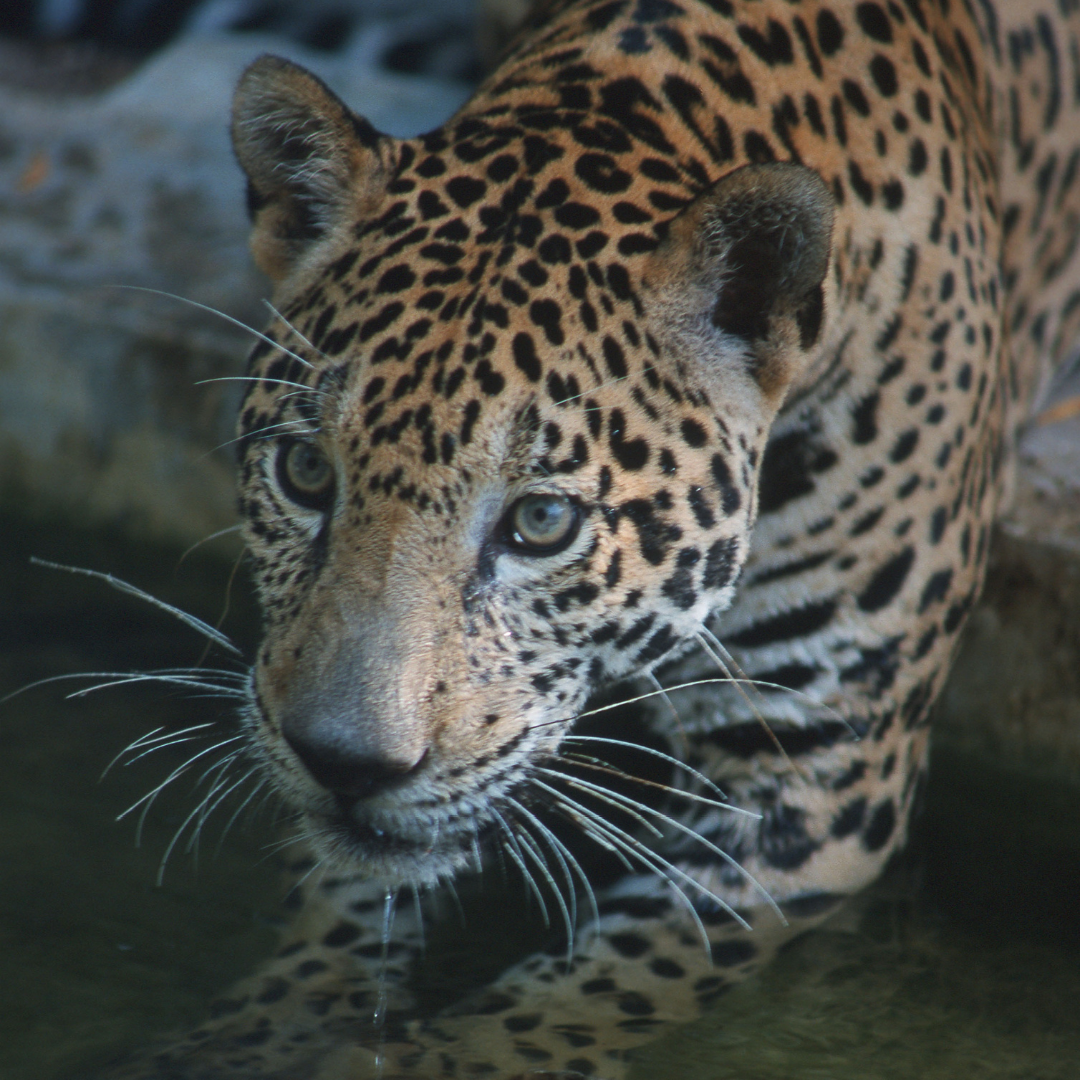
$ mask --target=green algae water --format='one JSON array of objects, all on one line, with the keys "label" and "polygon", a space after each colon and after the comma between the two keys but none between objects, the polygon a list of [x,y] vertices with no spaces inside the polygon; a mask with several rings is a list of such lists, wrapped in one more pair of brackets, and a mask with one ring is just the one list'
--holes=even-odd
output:
[{"label": "green algae water", "polygon": [[911,851],[877,883],[817,930],[794,942],[756,978],[735,988],[704,1017],[643,1051],[632,1080],[956,1080],[1075,1080],[1080,1071],[1080,799],[1074,789],[1046,782],[1028,787],[984,764],[973,774],[973,763],[943,750],[936,755],[927,804]]},{"label": "green algae water", "polygon": [[[168,688],[103,691],[78,701],[64,700],[78,682],[33,690],[0,705],[0,1077],[9,1080],[47,1080],[84,1077],[129,1047],[147,1042],[153,1033],[196,1024],[216,992],[257,963],[273,947],[280,894],[277,871],[267,860],[266,845],[277,836],[267,814],[239,820],[219,847],[220,832],[231,812],[217,814],[205,826],[198,854],[174,851],[158,888],[159,863],[173,835],[195,804],[192,787],[201,769],[177,779],[148,812],[136,847],[137,815],[117,823],[114,818],[162,781],[190,752],[181,745],[101,776],[107,765],[128,743],[157,727],[178,729],[210,719],[230,724],[228,702],[189,700]],[[35,679],[81,671],[107,672],[196,664],[205,642],[166,615],[101,583],[31,565],[30,555],[116,573],[215,623],[221,612],[230,570],[228,562],[193,558],[178,565],[178,552],[126,546],[111,537],[76,535],[6,520],[0,530],[0,696]],[[249,610],[235,612],[225,629],[244,636],[253,625]]]},{"label": "green algae water", "polygon": [[[946,736],[937,743],[925,808],[912,848],[878,885],[853,901],[820,929],[791,944],[758,978],[735,988],[696,1019],[637,1054],[633,1080],[1071,1080],[1080,1075],[1080,780],[1034,779],[957,748]],[[280,918],[280,883],[271,850],[278,837],[272,804],[245,814],[221,837],[235,804],[225,806],[206,823],[197,852],[179,843],[157,885],[161,857],[195,804],[194,775],[179,778],[149,809],[136,847],[136,820],[113,820],[185,760],[189,749],[178,745],[98,777],[125,745],[154,728],[176,729],[214,719],[229,731],[229,702],[190,699],[164,688],[109,690],[73,702],[52,685],[0,705],[0,1076],[7,1080],[78,1080],[167,1031],[182,1031],[204,1017],[208,1002],[272,951]],[[30,555],[109,571],[216,624],[229,588],[230,566],[223,557],[178,560],[178,553],[8,521],[0,531],[0,694],[35,679],[78,671],[130,670],[198,663],[205,643],[167,616],[94,582],[30,565]],[[500,927],[488,911],[467,929],[432,927],[429,956],[432,1000],[457,996],[491,974],[503,942],[524,942],[519,924]],[[250,603],[234,588],[224,629],[248,649],[257,629]],[[543,926],[532,919],[532,940],[544,940]],[[514,908],[500,895],[490,910]],[[484,908],[484,892],[469,903]]]}]

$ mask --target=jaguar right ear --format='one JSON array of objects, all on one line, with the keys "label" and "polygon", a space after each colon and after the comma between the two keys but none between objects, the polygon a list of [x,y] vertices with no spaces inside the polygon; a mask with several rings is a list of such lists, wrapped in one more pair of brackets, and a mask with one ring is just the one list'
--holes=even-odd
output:
[{"label": "jaguar right ear", "polygon": [[359,217],[382,196],[395,141],[377,132],[366,120],[354,114],[313,74],[282,58],[266,55],[255,61],[242,75],[233,102],[232,139],[237,157],[248,178],[248,205],[253,223],[251,245],[256,264],[276,282],[285,277],[314,245],[344,219]]},{"label": "jaguar right ear", "polygon": [[748,372],[774,408],[821,335],[825,314],[823,285],[830,257],[834,202],[829,189],[817,173],[799,164],[776,163],[738,168],[721,179],[671,222],[667,236],[654,255],[647,276],[664,297],[663,309],[693,338],[700,363]]}]

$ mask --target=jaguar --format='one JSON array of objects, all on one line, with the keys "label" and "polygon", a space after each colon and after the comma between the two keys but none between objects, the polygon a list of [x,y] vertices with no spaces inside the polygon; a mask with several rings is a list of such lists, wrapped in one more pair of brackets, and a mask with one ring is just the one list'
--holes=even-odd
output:
[{"label": "jaguar", "polygon": [[[266,55],[242,75],[233,107],[233,144],[247,179],[254,260],[274,283],[273,318],[251,354],[239,423],[240,507],[266,630],[250,671],[243,724],[250,752],[292,811],[311,855],[302,908],[275,958],[216,1005],[213,1020],[142,1061],[139,1074],[171,1077],[624,1076],[628,1055],[762,964],[772,948],[873,880],[905,841],[927,763],[929,716],[981,583],[992,523],[1009,490],[1014,436],[1047,372],[1069,355],[1080,328],[1080,8],[1070,0],[545,0],[534,6],[473,98],[437,131],[404,140],[381,135],[303,68]],[[441,894],[496,853],[563,914],[564,937],[433,1016],[410,1013],[411,974],[422,961],[422,919],[396,893]],[[569,837],[576,832],[620,869],[593,883]],[[610,705],[632,695],[633,719]]]}]

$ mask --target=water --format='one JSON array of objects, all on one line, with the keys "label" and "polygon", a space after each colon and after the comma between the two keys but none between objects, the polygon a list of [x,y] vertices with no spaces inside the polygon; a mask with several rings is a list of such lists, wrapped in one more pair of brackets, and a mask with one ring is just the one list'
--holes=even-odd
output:
[{"label": "water", "polygon": [[[633,1080],[969,1080],[1072,1080],[1080,1069],[1080,792],[1064,782],[1029,778],[978,759],[945,738],[937,747],[924,816],[912,852],[883,881],[818,931],[795,943],[758,978],[730,992],[707,1013],[638,1054]],[[164,1031],[184,1029],[203,1018],[207,1002],[272,950],[280,896],[276,870],[266,850],[278,837],[270,810],[241,818],[218,847],[218,833],[235,808],[224,804],[206,826],[197,859],[177,843],[159,888],[155,884],[162,856],[195,803],[183,777],[149,812],[138,849],[133,822],[112,820],[184,761],[186,747],[172,747],[97,781],[104,767],[127,743],[162,724],[180,727],[227,713],[227,705],[185,701],[163,689],[103,693],[72,704],[56,688],[18,697],[0,710],[0,1074],[6,1080],[73,1080]],[[175,553],[12,523],[0,531],[0,687],[55,673],[196,663],[204,647],[197,637],[165,616],[96,584],[28,566],[30,554],[114,572],[214,623],[220,611],[230,569],[226,562],[189,559],[177,570]],[[428,1003],[447,1000],[489,978],[519,950],[545,938],[536,902],[511,889],[516,901],[491,890],[465,902],[474,911],[464,931],[447,903],[442,921],[429,921],[428,963],[418,997]],[[256,632],[250,606],[237,592],[226,630],[245,645]],[[530,918],[505,914],[531,905]]]},{"label": "water", "polygon": [[377,1035],[377,1046],[375,1059],[377,1078],[381,1080],[384,1074],[385,1058],[384,1054],[388,997],[387,966],[392,935],[397,894],[394,890],[387,889],[384,899],[381,940],[381,950],[377,984],[376,1002],[373,1019]]},{"label": "water", "polygon": [[1045,781],[1033,786],[982,763],[979,769],[946,749],[937,754],[926,809],[913,850],[875,886],[820,929],[794,943],[758,978],[736,988],[704,1017],[644,1051],[632,1080],[912,1080],[1074,1080],[1080,1073],[1080,798],[1075,789]]},{"label": "water", "polygon": [[[218,852],[217,838],[232,810],[208,821],[198,857],[174,850],[159,888],[155,885],[163,853],[194,805],[187,776],[161,795],[146,818],[140,847],[135,846],[136,822],[113,820],[185,759],[187,747],[176,746],[98,780],[107,765],[130,741],[163,724],[179,728],[227,713],[212,701],[187,702],[170,690],[106,691],[74,703],[63,700],[67,689],[54,685],[0,705],[0,1076],[7,1080],[47,1080],[79,1076],[157,1031],[190,1025],[203,1018],[208,1000],[273,947],[279,895],[277,869],[266,860],[265,845],[276,837],[269,812],[236,824]],[[193,559],[177,568],[177,553],[126,547],[114,538],[74,536],[52,528],[5,522],[0,537],[0,692],[51,674],[197,663],[203,650],[201,639],[169,618],[98,583],[29,565],[30,554],[107,570],[147,584],[156,592],[214,621],[219,616],[230,566]],[[249,636],[252,619],[236,608],[228,629]]]}]

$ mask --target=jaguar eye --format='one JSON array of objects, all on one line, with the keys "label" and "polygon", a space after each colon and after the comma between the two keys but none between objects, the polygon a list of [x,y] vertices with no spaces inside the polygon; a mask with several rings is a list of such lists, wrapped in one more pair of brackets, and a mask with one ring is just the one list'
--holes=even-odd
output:
[{"label": "jaguar eye", "polygon": [[324,511],[328,506],[332,497],[335,477],[333,468],[326,456],[315,443],[303,440],[291,440],[282,446],[277,459],[277,479],[283,493],[291,500],[299,505],[309,509]]},{"label": "jaguar eye", "polygon": [[518,550],[529,554],[550,555],[562,550],[570,544],[578,533],[579,515],[577,506],[564,495],[553,493],[537,493],[520,498],[510,507],[507,517],[507,532],[510,545]]}]

